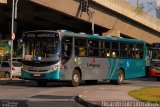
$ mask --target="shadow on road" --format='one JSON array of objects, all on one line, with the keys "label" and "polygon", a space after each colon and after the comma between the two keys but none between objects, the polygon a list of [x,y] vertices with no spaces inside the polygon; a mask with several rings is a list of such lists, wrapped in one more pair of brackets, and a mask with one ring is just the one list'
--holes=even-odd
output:
[{"label": "shadow on road", "polygon": [[[0,80],[0,85],[12,86],[16,86],[31,87],[39,87],[35,81],[23,80]],[[133,84],[133,83],[138,81],[149,82],[157,82],[155,78],[147,77],[149,78],[144,77],[146,78],[138,78],[127,80],[124,81],[123,85],[129,85]],[[47,88],[52,87],[50,88],[57,87],[71,87],[68,81],[56,81],[54,82],[48,82],[47,87]],[[111,85],[115,85],[113,84],[112,84],[108,81],[98,81],[97,83],[87,84],[86,85],[85,81],[81,81],[81,82],[80,86],[84,86],[88,87],[86,86],[102,85],[106,85],[110,86]]]},{"label": "shadow on road", "polygon": [[159,82],[155,79],[157,78],[151,77],[141,77],[143,78],[138,78],[130,79],[130,81],[138,81],[151,82]]},{"label": "shadow on road", "polygon": [[[39,87],[36,82],[36,81],[22,80],[0,80],[0,85],[11,86],[16,86],[31,87]],[[66,82],[48,82],[47,88],[48,87],[64,87],[68,86],[68,83]]]}]

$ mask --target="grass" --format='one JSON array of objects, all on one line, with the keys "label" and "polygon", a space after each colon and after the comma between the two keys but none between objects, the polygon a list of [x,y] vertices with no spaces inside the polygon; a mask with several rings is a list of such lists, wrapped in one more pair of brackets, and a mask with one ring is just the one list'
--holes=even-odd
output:
[{"label": "grass", "polygon": [[147,88],[142,88],[138,90],[134,90],[129,92],[129,95],[136,99],[140,100],[141,101],[149,102],[158,103],[160,104],[160,87],[145,87]]}]

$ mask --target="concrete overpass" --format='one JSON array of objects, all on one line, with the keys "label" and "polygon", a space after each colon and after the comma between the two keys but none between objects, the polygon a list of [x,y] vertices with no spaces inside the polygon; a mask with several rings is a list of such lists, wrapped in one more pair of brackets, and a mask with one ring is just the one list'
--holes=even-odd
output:
[{"label": "concrete overpass", "polygon": [[6,4],[7,2],[7,0],[0,0],[0,4]]},{"label": "concrete overpass", "polygon": [[[160,20],[150,15],[145,12],[138,13],[134,11],[136,11],[136,7],[128,3],[124,0],[94,0],[90,2],[90,11],[94,11],[95,29],[95,33],[104,34],[102,35],[113,34],[120,34],[120,36],[133,38],[145,40],[148,43],[156,42],[160,42]],[[19,0],[18,7],[17,33],[17,35],[19,35],[24,31],[28,30],[45,29],[54,29],[52,30],[61,29],[66,29],[77,32],[82,32],[91,33],[91,20],[86,12],[81,14],[79,10],[80,3],[79,1],[81,0]],[[1,37],[7,36],[8,37],[10,30],[9,32],[10,26],[9,28],[10,22],[9,24],[11,13],[11,8],[12,0],[8,0],[6,4],[0,5],[0,28],[0,32],[3,32]]]}]

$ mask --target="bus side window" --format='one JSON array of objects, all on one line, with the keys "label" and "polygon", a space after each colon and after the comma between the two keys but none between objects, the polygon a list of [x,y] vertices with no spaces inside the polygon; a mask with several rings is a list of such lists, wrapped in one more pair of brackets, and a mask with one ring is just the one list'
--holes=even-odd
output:
[{"label": "bus side window", "polygon": [[136,51],[135,53],[135,57],[136,59],[140,59],[140,53]]},{"label": "bus side window", "polygon": [[75,56],[82,57],[86,56],[87,52],[87,42],[86,38],[75,38]]},{"label": "bus side window", "polygon": [[103,52],[104,55],[102,56],[107,57],[111,57],[112,55],[111,56],[112,52],[110,51],[110,47],[111,43],[108,41],[104,41],[104,45],[103,43],[102,46],[104,53]]},{"label": "bus side window", "polygon": [[86,49],[81,47],[79,49],[79,56],[86,56]]},{"label": "bus side window", "polygon": [[105,56],[108,57],[110,57],[110,51],[108,50],[105,51]]},{"label": "bus side window", "polygon": [[62,53],[61,51],[62,56],[61,60],[62,64],[66,63],[70,58],[72,54],[72,45],[73,41],[72,43],[72,37],[64,37],[62,40]]},{"label": "bus side window", "polygon": [[128,46],[128,56],[129,58],[133,58],[134,60],[135,56],[135,44],[133,43],[129,43]]},{"label": "bus side window", "polygon": [[130,58],[134,58],[134,53],[133,52],[129,50],[128,53],[128,57]]},{"label": "bus side window", "polygon": [[128,46],[126,42],[121,42],[120,45],[120,58],[127,58],[128,54]]},{"label": "bus side window", "polygon": [[112,43],[111,47],[112,45],[111,50],[112,50],[111,55],[113,58],[118,58],[119,56],[119,42],[112,42]]},{"label": "bus side window", "polygon": [[93,56],[93,50],[92,49],[88,49],[88,54],[89,56]]},{"label": "bus side window", "polygon": [[115,58],[117,57],[116,52],[112,52],[112,57]]}]

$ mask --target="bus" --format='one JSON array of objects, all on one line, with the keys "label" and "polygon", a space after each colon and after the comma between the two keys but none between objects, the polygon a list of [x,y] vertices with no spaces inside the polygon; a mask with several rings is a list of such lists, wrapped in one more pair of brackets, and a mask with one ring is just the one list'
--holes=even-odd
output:
[{"label": "bus", "polygon": [[151,49],[150,59],[151,58],[150,64],[149,75],[154,76],[152,77],[156,77],[157,81],[160,81],[160,43],[152,43],[152,45],[150,49]]},{"label": "bus", "polygon": [[23,62],[22,60],[23,66],[21,76],[22,79],[29,80],[35,80],[39,86],[46,86],[49,81],[68,81],[74,87],[79,86],[81,80],[84,80],[87,84],[96,83],[97,81],[101,81],[110,80],[111,83],[121,85],[125,79],[129,79],[138,77],[142,77],[146,75],[145,68],[146,63],[145,59],[146,51],[146,44],[143,40],[130,39],[119,37],[103,36],[91,35],[83,33],[77,33],[66,31],[56,31],[40,30],[35,31],[28,31],[23,34]]}]

